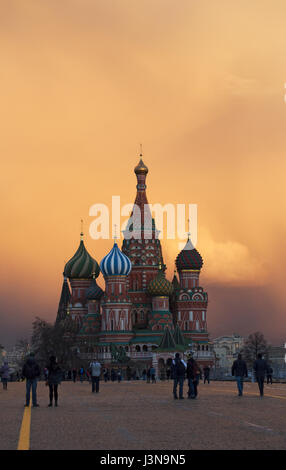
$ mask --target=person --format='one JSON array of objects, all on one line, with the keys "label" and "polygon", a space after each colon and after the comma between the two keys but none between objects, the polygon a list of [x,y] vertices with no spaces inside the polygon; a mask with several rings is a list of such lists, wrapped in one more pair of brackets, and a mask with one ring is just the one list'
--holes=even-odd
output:
[{"label": "person", "polygon": [[91,376],[92,386],[92,393],[96,392],[97,394],[99,391],[99,385],[101,370],[101,364],[96,360],[94,360],[94,361],[90,363]]},{"label": "person", "polygon": [[260,397],[262,398],[263,397],[264,389],[264,383],[265,375],[268,369],[267,362],[262,358],[262,354],[260,352],[257,357],[257,359],[254,363],[253,367],[258,385],[260,393]]},{"label": "person", "polygon": [[104,381],[107,382],[109,379],[109,371],[106,367],[103,372],[104,377]]},{"label": "person", "polygon": [[173,387],[173,391],[174,399],[178,399],[177,392],[177,387],[179,383],[179,399],[184,399],[183,394],[183,388],[185,376],[185,374],[187,366],[185,362],[181,358],[179,353],[175,353],[175,359],[172,361],[173,377],[174,382]]},{"label": "person", "polygon": [[203,370],[204,372],[204,384],[205,384],[207,380],[209,385],[210,381],[210,368],[209,366],[205,366]]},{"label": "person", "polygon": [[7,390],[7,385],[10,374],[10,368],[7,360],[4,360],[4,363],[1,369],[0,370],[1,379],[3,386],[3,390]]},{"label": "person", "polygon": [[117,377],[118,383],[120,383],[122,378],[122,373],[120,369],[118,369],[117,373]]},{"label": "person", "polygon": [[171,375],[171,371],[169,367],[166,372],[167,380],[168,382],[169,380]]},{"label": "person", "polygon": [[39,405],[37,402],[37,383],[40,376],[40,369],[39,365],[35,362],[35,355],[32,351],[24,364],[22,371],[22,375],[26,380],[26,402],[25,406],[28,407],[30,404],[30,393],[32,387],[32,399],[33,407],[38,407]]},{"label": "person", "polygon": [[151,375],[150,372],[150,368],[148,368],[147,371],[146,375],[147,379],[147,382],[145,383],[150,383],[150,379]]},{"label": "person", "polygon": [[146,380],[147,372],[145,368],[142,373],[142,380],[145,381]]},{"label": "person", "polygon": [[237,383],[238,392],[238,396],[242,396],[243,394],[243,379],[248,376],[247,366],[245,361],[242,359],[242,355],[238,353],[238,359],[233,362],[232,369],[232,376],[235,376]]},{"label": "person", "polygon": [[48,407],[52,407],[53,405],[53,399],[54,397],[55,407],[59,406],[58,405],[58,386],[61,382],[62,377],[63,375],[62,371],[57,362],[56,357],[52,355],[49,359],[49,364],[47,367],[48,374],[46,383],[49,387],[49,396],[50,402],[48,406]]},{"label": "person", "polygon": [[267,384],[269,384],[270,382],[271,386],[273,382],[272,379],[273,369],[269,366],[267,372]]},{"label": "person", "polygon": [[116,379],[116,374],[114,369],[112,367],[111,372],[111,380],[113,383]]},{"label": "person", "polygon": [[81,367],[79,371],[80,381],[82,383],[83,383],[84,375],[85,372],[83,367]]},{"label": "person", "polygon": [[151,367],[150,370],[150,375],[152,380],[152,384],[155,383],[156,383],[156,372],[154,367]]},{"label": "person", "polygon": [[132,380],[131,379],[132,371],[131,373],[131,368],[128,366],[127,365],[126,372],[126,376],[128,381]]},{"label": "person", "polygon": [[76,382],[77,374],[77,370],[74,368],[72,371],[73,379],[74,384]]},{"label": "person", "polygon": [[194,382],[196,381],[198,369],[196,363],[193,358],[192,356],[188,358],[187,365],[187,369],[188,389],[188,398],[190,399],[194,399],[195,397],[195,389]]},{"label": "person", "polygon": [[70,369],[68,372],[68,379],[69,381],[72,380],[72,372]]}]

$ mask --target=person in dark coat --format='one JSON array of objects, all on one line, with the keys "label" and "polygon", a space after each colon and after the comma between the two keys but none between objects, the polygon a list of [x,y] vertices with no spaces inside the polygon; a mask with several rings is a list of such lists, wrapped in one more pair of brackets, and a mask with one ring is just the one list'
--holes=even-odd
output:
[{"label": "person in dark coat", "polygon": [[270,382],[271,386],[273,382],[272,380],[273,370],[269,365],[267,372],[267,384],[269,384]]},{"label": "person in dark coat", "polygon": [[203,370],[204,372],[204,384],[205,384],[207,380],[209,385],[210,381],[210,368],[211,367],[207,366],[206,367],[205,366]]},{"label": "person in dark coat", "polygon": [[146,375],[147,379],[147,382],[145,383],[150,383],[151,373],[150,372],[150,368],[148,368],[147,371]]},{"label": "person in dark coat", "polygon": [[24,364],[22,371],[22,375],[26,380],[26,402],[25,406],[28,407],[30,403],[30,393],[32,387],[32,399],[33,407],[38,407],[39,405],[37,402],[37,394],[36,394],[38,378],[40,377],[40,369],[39,365],[35,362],[35,356],[33,352],[31,352],[28,358]]},{"label": "person in dark coat", "polygon": [[175,358],[172,362],[172,370],[173,374],[172,374],[174,382],[173,389],[173,391],[174,399],[178,399],[177,392],[177,387],[179,383],[179,399],[184,399],[183,394],[183,387],[185,376],[185,374],[187,367],[186,363],[182,360],[179,353],[175,353]]},{"label": "person in dark coat", "polygon": [[194,358],[190,357],[187,363],[187,369],[188,387],[189,385],[188,394],[188,398],[190,399],[194,399],[197,397],[198,391],[197,393],[198,378],[200,374],[199,368]]},{"label": "person in dark coat", "polygon": [[260,397],[263,397],[264,389],[264,383],[265,375],[267,372],[268,366],[266,361],[262,358],[262,354],[260,352],[257,357],[257,359],[254,363],[253,367],[258,385],[260,393]]},{"label": "person in dark coat", "polygon": [[5,360],[3,365],[0,370],[1,379],[3,386],[3,390],[7,390],[7,385],[10,374],[10,368],[7,360]]},{"label": "person in dark coat", "polygon": [[49,364],[47,367],[48,373],[48,377],[46,383],[49,387],[49,396],[50,402],[48,406],[48,407],[52,407],[53,405],[53,397],[54,399],[56,408],[58,405],[58,386],[61,382],[62,376],[62,371],[59,366],[54,355],[49,358]]},{"label": "person in dark coat", "polygon": [[75,368],[72,370],[73,381],[75,384],[77,376],[77,371]]},{"label": "person in dark coat", "polygon": [[233,362],[232,369],[232,376],[235,376],[237,383],[238,393],[239,397],[243,395],[243,379],[248,376],[246,361],[242,360],[242,355],[238,353],[238,359]]}]

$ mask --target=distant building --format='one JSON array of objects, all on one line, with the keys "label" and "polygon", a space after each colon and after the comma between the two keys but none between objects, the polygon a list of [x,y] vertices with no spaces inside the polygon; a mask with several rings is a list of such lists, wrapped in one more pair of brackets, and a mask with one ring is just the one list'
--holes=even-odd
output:
[{"label": "distant building", "polygon": [[237,357],[239,352],[243,349],[244,343],[244,338],[237,334],[232,334],[234,335],[222,336],[217,338],[212,341],[213,345],[213,350],[215,354],[216,360],[216,367],[227,368],[231,368],[233,362]]}]

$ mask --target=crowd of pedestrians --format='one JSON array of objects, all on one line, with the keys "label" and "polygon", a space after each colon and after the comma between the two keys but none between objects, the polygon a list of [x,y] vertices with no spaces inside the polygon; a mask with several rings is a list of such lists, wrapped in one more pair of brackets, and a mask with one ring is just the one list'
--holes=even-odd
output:
[{"label": "crowd of pedestrians", "polygon": [[[128,365],[124,371],[120,368],[111,368],[111,370],[101,365],[95,358],[86,369],[82,366],[78,369],[74,368],[65,372],[59,365],[55,356],[51,355],[47,364],[43,371],[44,378],[49,390],[49,403],[47,407],[58,406],[58,386],[64,380],[69,380],[75,382],[79,380],[81,384],[86,379],[91,385],[91,389],[92,393],[99,393],[100,380],[101,376],[106,383],[108,381],[121,383],[123,376],[127,381],[143,379],[148,384],[156,384],[156,369],[152,366],[143,370],[140,377],[138,370],[132,370]],[[202,379],[202,371],[191,353],[186,363],[181,357],[180,354],[176,353],[171,365],[166,370],[166,381],[173,380],[173,396],[175,400],[180,399],[184,399],[183,391],[185,382],[187,379],[188,388],[187,397],[190,399],[196,399],[198,395],[198,387],[200,379]],[[41,376],[41,370],[35,359],[34,353],[30,353],[22,369],[21,377],[26,380],[26,407],[30,406],[30,396],[32,390],[32,403],[33,407],[38,407],[37,396],[37,385],[38,381]],[[263,397],[265,377],[267,377],[267,383],[272,384],[272,378],[273,370],[259,353],[253,365],[253,368],[258,386],[260,397]],[[244,381],[248,376],[247,364],[240,353],[237,358],[233,363],[231,371],[236,380],[239,397],[243,395],[243,387]],[[7,360],[4,360],[4,364],[0,369],[0,374],[3,387],[6,391],[11,371]],[[204,383],[210,383],[210,366],[205,366],[203,370],[204,376]]]}]

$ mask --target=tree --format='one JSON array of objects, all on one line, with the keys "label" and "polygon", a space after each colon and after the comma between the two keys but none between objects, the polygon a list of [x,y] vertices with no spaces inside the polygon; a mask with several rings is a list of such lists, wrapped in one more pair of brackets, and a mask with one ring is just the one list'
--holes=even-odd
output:
[{"label": "tree", "polygon": [[258,355],[260,352],[268,360],[269,346],[263,334],[259,332],[256,332],[249,335],[244,344],[242,351],[241,351],[247,363],[252,366]]},{"label": "tree", "polygon": [[73,321],[68,319],[60,322],[57,322],[53,325],[37,317],[33,323],[33,330],[31,342],[32,346],[32,349],[35,353],[37,360],[42,367],[46,366],[51,355],[56,356],[59,363],[62,367],[71,367],[73,362],[77,355],[75,346],[76,342],[76,334],[77,330]]}]

